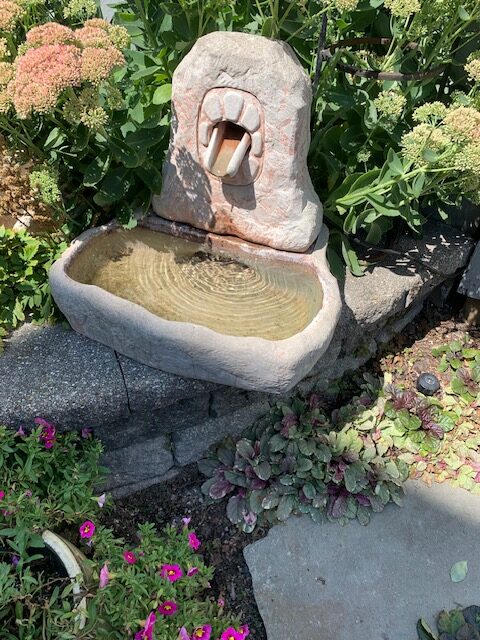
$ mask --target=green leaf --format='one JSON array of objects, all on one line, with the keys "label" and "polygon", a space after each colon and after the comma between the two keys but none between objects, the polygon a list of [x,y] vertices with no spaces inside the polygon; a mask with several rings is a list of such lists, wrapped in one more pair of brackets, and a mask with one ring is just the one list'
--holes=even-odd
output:
[{"label": "green leaf", "polygon": [[417,622],[417,628],[418,640],[438,640],[437,636],[434,634],[428,625],[425,620],[421,619]]},{"label": "green leaf", "polygon": [[387,155],[387,163],[392,175],[396,175],[400,176],[404,174],[404,168],[402,162],[400,158],[394,150],[390,148]]},{"label": "green leaf", "polygon": [[295,502],[295,497],[292,495],[283,495],[280,500],[277,510],[276,514],[279,521],[283,521],[287,520],[291,513],[293,509]]},{"label": "green leaf", "polygon": [[172,90],[172,84],[164,84],[156,89],[153,95],[152,100],[153,104],[158,105],[166,103],[171,100]]},{"label": "green leaf", "polygon": [[470,20],[471,16],[463,5],[460,5],[458,9],[458,14],[461,20],[466,22]]},{"label": "green leaf", "polygon": [[468,565],[467,561],[459,561],[452,566],[450,570],[450,576],[451,580],[455,583],[462,582],[466,578],[468,571]]},{"label": "green leaf", "polygon": [[110,165],[110,156],[108,152],[104,152],[93,159],[86,169],[84,175],[83,184],[88,187],[95,185],[103,179],[107,172]]},{"label": "green leaf", "polygon": [[274,25],[274,21],[272,17],[267,17],[262,26],[261,35],[268,38],[272,37],[273,29]]},{"label": "green leaf", "polygon": [[268,461],[264,461],[252,467],[257,475],[261,480],[267,481],[271,476],[271,467]]}]

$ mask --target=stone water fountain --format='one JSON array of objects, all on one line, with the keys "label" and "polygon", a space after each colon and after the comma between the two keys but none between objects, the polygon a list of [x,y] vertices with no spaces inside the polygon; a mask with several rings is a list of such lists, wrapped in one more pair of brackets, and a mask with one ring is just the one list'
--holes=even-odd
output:
[{"label": "stone water fountain", "polygon": [[327,231],[322,222],[322,207],[312,187],[306,163],[310,137],[309,128],[311,100],[310,81],[288,45],[261,37],[238,33],[215,32],[201,38],[177,68],[173,79],[171,144],[165,165],[163,192],[153,199],[153,213],[128,232],[115,223],[84,232],[52,267],[49,278],[55,300],[75,330],[145,364],[180,375],[199,378],[238,387],[280,393],[288,390],[306,376],[328,347],[342,307],[337,283],[330,273],[326,257]]}]

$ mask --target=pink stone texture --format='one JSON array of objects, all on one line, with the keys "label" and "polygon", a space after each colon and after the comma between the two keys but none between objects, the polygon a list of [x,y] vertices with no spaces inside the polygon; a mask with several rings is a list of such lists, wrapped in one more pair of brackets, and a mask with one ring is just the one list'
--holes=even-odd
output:
[{"label": "pink stone texture", "polygon": [[[312,186],[306,163],[310,139],[311,88],[309,79],[288,44],[244,33],[214,32],[199,39],[191,51],[180,64],[174,74],[172,101],[173,112],[170,148],[164,168],[163,192],[153,199],[154,212],[166,219],[187,223],[197,228],[216,233],[236,236],[248,241],[278,249],[296,252],[306,252],[318,235],[322,221],[322,206]],[[215,175],[209,167],[209,144],[214,130],[220,121],[227,121],[239,130],[248,133],[249,147],[235,176]]]}]

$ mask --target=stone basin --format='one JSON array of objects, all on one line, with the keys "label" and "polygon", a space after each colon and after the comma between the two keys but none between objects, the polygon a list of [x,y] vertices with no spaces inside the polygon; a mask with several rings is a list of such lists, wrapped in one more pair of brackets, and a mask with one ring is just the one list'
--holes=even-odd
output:
[{"label": "stone basin", "polygon": [[305,254],[276,250],[232,237],[202,231],[186,225],[151,216],[139,222],[138,227],[128,232],[115,223],[87,231],[77,238],[50,270],[50,284],[56,302],[75,330],[147,365],[179,375],[198,378],[242,388],[277,393],[286,392],[308,374],[328,346],[340,313],[341,303],[337,283],[330,273],[326,259],[327,229],[323,227],[315,245]]}]

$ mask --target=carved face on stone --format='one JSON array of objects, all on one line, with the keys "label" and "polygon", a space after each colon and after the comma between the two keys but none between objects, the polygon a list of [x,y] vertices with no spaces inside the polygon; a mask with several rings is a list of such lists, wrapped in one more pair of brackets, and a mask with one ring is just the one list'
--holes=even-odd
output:
[{"label": "carved face on stone", "polygon": [[309,129],[311,100],[310,81],[290,48],[285,43],[247,34],[224,32],[215,32],[200,39],[178,67],[173,78],[172,111],[172,133],[169,154],[164,167],[164,183],[162,193],[154,198],[153,206],[156,213],[164,218],[187,223],[195,227],[221,234],[233,235],[258,244],[291,251],[306,251],[318,235],[322,220],[322,207],[312,187],[306,163],[310,137]]}]

